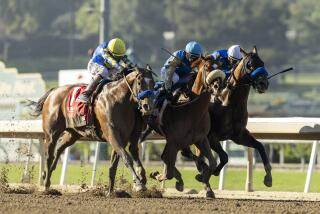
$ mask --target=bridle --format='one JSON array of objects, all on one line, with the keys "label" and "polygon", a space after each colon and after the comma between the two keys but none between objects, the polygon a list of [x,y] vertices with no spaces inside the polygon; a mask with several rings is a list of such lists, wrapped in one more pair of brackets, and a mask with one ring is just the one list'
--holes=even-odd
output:
[{"label": "bridle", "polygon": [[[141,93],[145,93],[144,97],[148,97],[152,94],[153,96],[152,90],[148,90],[144,91],[140,90],[139,91],[135,93],[135,92],[131,86],[130,85],[127,79],[125,74],[123,73],[122,73],[124,80],[131,93],[131,94],[138,103],[138,109],[141,109],[142,105],[143,98],[142,97]],[[135,80],[142,72],[136,67],[128,70],[135,70],[137,71],[137,75],[135,76]],[[150,70],[146,69],[147,72],[150,72]],[[143,72],[145,72],[144,70]]]},{"label": "bridle", "polygon": [[[128,87],[131,93],[134,98],[137,98],[137,96],[134,92],[127,79],[125,73],[122,73],[124,79],[126,84]],[[137,75],[135,77],[136,79],[137,77],[140,73],[140,71],[136,68],[134,68],[131,70],[136,69],[138,71]]]},{"label": "bridle", "polygon": [[[245,73],[246,74],[251,74],[254,70],[256,68],[252,68],[249,64],[250,61],[247,59],[251,56],[248,54],[240,61],[234,66],[234,69],[232,69],[231,74],[228,79],[226,85],[228,89],[233,90],[238,87],[248,86],[252,86],[252,85],[254,82],[250,76],[249,79],[249,83],[241,83],[241,79],[237,79],[234,73],[237,67],[240,63],[242,60],[243,64],[243,65],[240,71],[241,74]],[[235,83],[233,86],[231,83],[231,77],[234,79]],[[243,74],[242,78],[244,76]]]}]

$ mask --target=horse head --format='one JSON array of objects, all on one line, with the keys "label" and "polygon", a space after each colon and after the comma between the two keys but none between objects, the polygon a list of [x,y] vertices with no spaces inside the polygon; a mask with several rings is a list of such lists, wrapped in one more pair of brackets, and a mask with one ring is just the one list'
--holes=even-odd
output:
[{"label": "horse head", "polygon": [[245,86],[249,87],[251,86],[259,93],[264,93],[268,88],[269,84],[268,77],[268,73],[264,66],[264,62],[260,58],[258,55],[257,49],[254,45],[253,52],[248,53],[241,49],[241,51],[244,56],[242,60],[238,63],[234,70],[232,70],[231,74],[227,80],[226,86],[221,93],[221,95],[219,98],[223,104],[223,106],[227,106],[229,103],[229,99],[231,92],[238,88],[239,90]]},{"label": "horse head", "polygon": [[201,57],[199,60],[192,64],[192,67],[196,67],[198,68],[198,72],[195,81],[193,85],[192,90],[194,93],[199,95],[204,90],[209,92],[213,95],[219,95],[221,91],[225,77],[225,75],[223,71],[216,69],[217,70],[212,70],[212,66],[214,62],[211,58],[205,58]]},{"label": "horse head", "polygon": [[269,84],[268,77],[268,73],[264,66],[264,62],[262,61],[258,55],[258,52],[256,47],[254,45],[253,51],[249,53],[245,52],[242,48],[241,51],[244,56],[237,66],[232,72],[232,73],[227,81],[227,87],[230,88],[234,88],[238,86],[245,85],[251,86],[259,93],[264,93],[268,88]]},{"label": "horse head", "polygon": [[[138,104],[138,108],[142,115],[149,115],[153,112],[154,108],[154,90],[153,92],[155,82],[154,81],[152,74],[153,74],[152,70],[148,65],[146,68],[142,68],[135,66],[137,67],[133,68],[133,73],[135,73],[135,77],[132,82],[132,88],[130,89],[133,96],[133,98]],[[131,87],[129,83],[130,88]]]}]

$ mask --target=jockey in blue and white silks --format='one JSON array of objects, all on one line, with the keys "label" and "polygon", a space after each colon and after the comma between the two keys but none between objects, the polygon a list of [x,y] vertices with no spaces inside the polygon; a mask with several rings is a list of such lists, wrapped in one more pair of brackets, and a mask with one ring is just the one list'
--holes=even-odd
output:
[{"label": "jockey in blue and white silks", "polygon": [[240,51],[240,46],[238,45],[233,45],[227,49],[223,49],[216,51],[211,54],[211,57],[218,63],[213,64],[213,69],[218,69],[223,70],[226,75],[226,79],[230,74],[231,72],[234,68],[239,62],[242,58],[242,55]]},{"label": "jockey in blue and white silks", "polygon": [[87,70],[90,72],[93,77],[91,82],[88,85],[86,89],[77,99],[78,102],[83,102],[88,103],[93,92],[98,85],[102,79],[109,80],[113,80],[115,75],[118,73],[129,64],[132,64],[127,58],[125,54],[126,52],[126,47],[124,42],[120,38],[115,38],[106,43],[105,42],[99,45],[95,50],[88,64]]},{"label": "jockey in blue and white silks", "polygon": [[165,83],[165,91],[166,89],[168,95],[171,95],[172,86],[177,84],[183,79],[187,77],[192,71],[191,64],[200,57],[203,53],[203,48],[198,42],[192,41],[186,45],[185,50],[181,50],[175,51],[171,57],[167,60],[161,70],[161,76],[163,81],[164,79]]}]

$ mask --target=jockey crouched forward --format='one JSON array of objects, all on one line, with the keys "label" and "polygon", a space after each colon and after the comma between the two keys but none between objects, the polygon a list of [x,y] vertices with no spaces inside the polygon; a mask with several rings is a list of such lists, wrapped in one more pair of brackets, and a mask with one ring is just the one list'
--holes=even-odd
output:
[{"label": "jockey crouched forward", "polygon": [[126,52],[126,48],[125,44],[122,40],[118,38],[114,38],[107,43],[103,43],[98,46],[95,50],[89,62],[87,67],[88,71],[92,74],[93,78],[86,88],[86,89],[77,99],[78,102],[90,103],[90,98],[93,92],[99,84],[101,80],[105,79],[111,81],[115,79],[116,75],[120,73],[121,70],[125,68],[132,65],[132,64],[127,58],[125,54]]},{"label": "jockey crouched forward", "polygon": [[227,79],[233,70],[238,64],[242,58],[242,56],[239,45],[232,45],[227,49],[223,49],[215,51],[211,54],[205,57],[207,58],[209,57],[213,59],[216,63],[213,64],[213,69],[219,69],[223,71],[226,74],[226,78],[224,79]]},{"label": "jockey crouched forward", "polygon": [[182,87],[189,82],[184,80],[189,77],[192,70],[191,64],[196,60],[203,54],[203,50],[201,46],[198,42],[192,41],[186,45],[185,50],[181,50],[175,51],[171,57],[167,60],[161,70],[161,78],[165,81],[164,88],[162,88],[162,95],[165,91],[166,99],[171,101],[173,97],[172,92],[172,88],[177,89]]}]

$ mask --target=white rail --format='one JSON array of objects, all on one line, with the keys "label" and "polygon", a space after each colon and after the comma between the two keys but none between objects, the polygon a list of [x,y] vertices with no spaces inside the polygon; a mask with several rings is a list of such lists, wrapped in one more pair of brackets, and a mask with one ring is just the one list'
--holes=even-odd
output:
[{"label": "white rail", "polygon": [[[306,181],[305,185],[304,192],[308,192],[310,187],[311,179],[317,154],[317,146],[320,139],[320,118],[314,118],[294,117],[292,118],[249,118],[247,127],[252,134],[258,139],[276,139],[289,140],[285,143],[296,143],[291,140],[306,140],[313,141]],[[24,120],[19,121],[0,121],[0,138],[14,138],[35,139],[39,139],[39,141],[43,141],[44,135],[42,129],[42,124],[41,120]],[[252,174],[252,152],[250,147],[247,152],[248,156],[248,168],[247,179],[245,189],[248,191],[253,191]],[[67,159],[65,159],[60,183],[63,184],[67,166]],[[219,186],[219,188],[223,189],[224,173],[222,171]],[[41,158],[40,165],[40,172],[43,171],[44,162],[43,158]],[[95,173],[98,158],[97,157],[94,166],[93,173]],[[39,173],[39,183],[42,184],[41,173]],[[160,139],[160,136],[152,136],[151,139]],[[93,174],[91,183],[94,184],[95,174]],[[40,157],[43,157],[42,153]],[[280,142],[284,143],[284,141]]]}]

